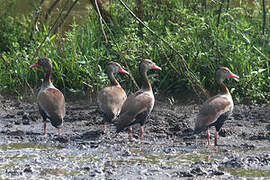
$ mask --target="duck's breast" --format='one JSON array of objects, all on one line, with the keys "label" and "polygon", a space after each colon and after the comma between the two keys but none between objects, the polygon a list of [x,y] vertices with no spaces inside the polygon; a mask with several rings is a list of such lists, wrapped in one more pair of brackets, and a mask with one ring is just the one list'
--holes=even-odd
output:
[{"label": "duck's breast", "polygon": [[56,119],[63,119],[65,115],[65,101],[64,96],[61,91],[55,88],[48,88],[46,89],[40,90],[37,97],[37,101],[40,108],[49,118]]},{"label": "duck's breast", "polygon": [[116,115],[118,115],[120,112],[123,104],[127,98],[125,91],[124,92],[123,88],[116,86],[110,86],[112,87],[107,87],[101,90],[98,95],[97,102],[99,107],[101,111],[105,113],[107,112],[111,112]]}]

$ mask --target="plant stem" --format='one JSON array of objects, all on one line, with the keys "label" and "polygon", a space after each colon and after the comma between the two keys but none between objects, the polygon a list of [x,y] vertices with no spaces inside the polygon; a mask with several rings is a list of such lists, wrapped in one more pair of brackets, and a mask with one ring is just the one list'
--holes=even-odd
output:
[{"label": "plant stem", "polygon": [[222,10],[223,4],[224,4],[224,0],[221,0],[220,3],[220,7],[218,13],[218,18],[216,27],[218,27],[220,23],[220,18]]},{"label": "plant stem", "polygon": [[266,14],[265,5],[265,0],[262,0],[263,16],[263,21],[262,32],[263,36],[265,32],[266,18]]}]

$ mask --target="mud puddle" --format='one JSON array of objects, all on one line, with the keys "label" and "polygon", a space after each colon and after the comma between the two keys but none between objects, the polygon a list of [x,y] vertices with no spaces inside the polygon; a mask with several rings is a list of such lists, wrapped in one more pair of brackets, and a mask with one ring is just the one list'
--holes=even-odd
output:
[{"label": "mud puddle", "polygon": [[[236,105],[233,116],[225,123],[220,134],[219,146],[206,146],[206,137],[203,133],[198,136],[187,136],[192,130],[199,106],[195,104],[187,105],[176,105],[168,106],[166,102],[157,101],[155,108],[145,128],[145,134],[143,142],[138,139],[139,127],[135,125],[133,133],[134,137],[131,142],[126,131],[118,135],[114,134],[115,129],[112,125],[108,125],[108,131],[104,135],[100,115],[95,105],[90,105],[86,101],[67,103],[67,113],[61,137],[57,137],[57,130],[48,123],[46,137],[42,133],[42,122],[36,104],[1,98],[0,108],[0,179],[121,179],[177,179],[181,178],[188,179],[193,178],[204,179],[228,178],[232,179],[251,178],[270,179],[270,106],[264,105],[258,106]],[[210,129],[212,136],[215,129]]]}]

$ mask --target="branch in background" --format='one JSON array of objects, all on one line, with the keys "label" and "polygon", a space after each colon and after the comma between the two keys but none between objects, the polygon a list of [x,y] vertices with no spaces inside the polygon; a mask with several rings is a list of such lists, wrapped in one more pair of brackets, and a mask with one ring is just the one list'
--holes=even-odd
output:
[{"label": "branch in background", "polygon": [[[143,5],[142,0],[136,0],[137,2],[137,17],[142,20],[143,18]],[[140,22],[139,24],[139,36],[142,37],[143,37],[143,29],[142,31],[143,26]]]},{"label": "branch in background", "polygon": [[202,0],[201,5],[202,3],[202,10],[205,11],[206,9],[207,4],[206,0]]},{"label": "branch in background", "polygon": [[107,11],[105,9],[103,5],[103,4],[102,0],[94,0],[90,0],[90,2],[96,11],[98,12],[97,6],[96,5],[96,1],[97,1],[98,7],[100,11],[101,15],[106,22],[106,23],[110,23],[108,22],[113,21],[113,18],[111,14]]},{"label": "branch in background", "polygon": [[262,33],[264,35],[266,23],[266,15],[265,4],[265,0],[262,0],[263,16],[263,20]]},{"label": "branch in background", "polygon": [[47,11],[46,13],[45,20],[46,21],[47,21],[50,14],[54,8],[58,3],[60,0],[55,0],[51,5]]},{"label": "branch in background", "polygon": [[216,26],[218,27],[220,23],[220,18],[222,10],[223,4],[224,4],[224,0],[221,0],[220,3],[220,7],[218,13],[219,13],[218,16],[217,25]]},{"label": "branch in background", "polygon": [[[165,40],[162,38],[150,28],[135,15],[125,3],[121,0],[119,0],[121,4],[125,7],[134,18],[140,23],[149,31],[164,43],[180,57],[180,61],[182,64],[183,68],[184,68],[186,73],[184,73],[188,80],[200,89],[203,95],[207,97],[209,96],[206,90],[207,89],[204,89],[199,80],[193,72],[189,69],[185,60],[184,57]],[[198,96],[199,98],[201,97],[199,96]]]},{"label": "branch in background", "polygon": [[30,41],[32,41],[33,37],[33,33],[35,32],[35,28],[37,25],[39,14],[40,9],[44,1],[45,0],[40,0],[40,4],[39,7],[37,7],[34,13],[35,18],[32,29],[30,36]]},{"label": "branch in background", "polygon": [[185,0],[182,0],[182,8],[185,9]]},{"label": "branch in background", "polygon": [[[138,91],[139,87],[134,77],[133,77],[132,73],[129,74],[129,75],[132,81],[134,86],[135,86]],[[103,18],[102,20],[104,24],[107,28],[108,30],[112,35],[113,37],[113,33]],[[128,65],[127,64],[126,60],[125,62],[124,60],[125,66],[127,68],[128,72],[131,72]],[[112,38],[117,47],[119,52],[120,52],[120,49],[114,38],[114,37]],[[122,57],[122,53],[119,53],[119,55],[123,60],[124,58]]]},{"label": "branch in background", "polygon": [[75,0],[75,2],[74,0],[71,6],[70,6],[67,12],[64,17],[63,17],[61,21],[56,28],[55,27],[54,33],[57,33],[59,26],[60,28],[70,13],[73,8],[79,0]]},{"label": "branch in background", "polygon": [[103,18],[100,12],[100,11],[97,1],[98,0],[95,0],[95,4],[99,17],[100,24],[101,30],[104,36],[106,44],[107,43],[108,43],[107,37],[105,32],[103,28],[103,22],[102,24]]},{"label": "branch in background", "polygon": [[227,0],[227,4],[226,8],[227,12],[229,10],[230,0]]},{"label": "branch in background", "polygon": [[[182,75],[180,72],[173,64],[170,60],[168,56],[163,48],[161,48],[162,52],[165,57],[167,61],[171,67],[176,73],[177,74],[180,76]],[[194,93],[195,93],[199,98],[201,94],[198,90],[193,83],[191,83],[191,87],[192,87]],[[207,91],[206,89],[205,92],[202,93],[204,94],[206,98],[205,99],[201,99],[200,97],[201,102],[203,102],[210,97],[208,92]]]},{"label": "branch in background", "polygon": [[58,15],[55,21],[51,27],[47,34],[43,39],[43,40],[39,46],[37,48],[35,54],[37,54],[40,48],[43,44],[47,38],[51,33],[52,29],[54,28],[61,16],[69,1],[66,1],[66,2]]}]

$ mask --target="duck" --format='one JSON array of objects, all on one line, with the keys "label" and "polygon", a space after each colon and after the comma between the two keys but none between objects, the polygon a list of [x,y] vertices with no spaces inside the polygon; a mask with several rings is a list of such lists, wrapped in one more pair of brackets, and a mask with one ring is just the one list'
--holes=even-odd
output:
[{"label": "duck", "polygon": [[66,110],[65,109],[65,99],[63,93],[53,85],[51,81],[52,72],[53,64],[52,66],[52,61],[50,58],[46,57],[42,57],[38,59],[36,63],[30,66],[30,68],[41,67],[42,67],[45,73],[45,75],[40,89],[37,95],[37,102],[39,110],[40,113],[43,119],[44,125],[43,124],[44,135],[46,135],[46,123],[47,119],[49,119],[51,123],[51,125],[58,129],[58,136],[60,136],[60,128],[62,127],[65,114]]},{"label": "duck", "polygon": [[120,132],[128,127],[129,127],[129,136],[131,139],[132,135],[132,128],[131,126],[138,123],[140,124],[140,140],[143,140],[143,137],[144,125],[150,114],[154,106],[155,99],[154,96],[150,82],[147,76],[147,71],[152,69],[153,70],[161,70],[161,68],[155,64],[155,63],[148,59],[145,59],[140,62],[139,67],[139,72],[142,80],[142,84],[140,89],[134,93],[128,96],[127,100],[124,103],[120,113],[119,118],[115,124],[116,126],[116,133]]},{"label": "duck", "polygon": [[223,81],[227,78],[232,78],[237,79],[240,77],[235,74],[231,72],[229,68],[225,67],[221,67],[216,70],[215,75],[215,80],[218,85],[219,85],[221,92],[218,94],[210,98],[203,103],[200,109],[195,122],[194,133],[194,134],[198,134],[206,130],[207,140],[207,144],[210,145],[210,138],[209,127],[214,126],[216,130],[215,134],[215,138],[214,145],[217,146],[218,144],[217,142],[219,133],[224,123],[229,117],[232,113],[234,106],[233,100],[231,95],[228,89],[225,85]]},{"label": "duck", "polygon": [[114,73],[118,73],[118,72],[130,75],[129,74],[125,69],[123,69],[119,63],[111,61],[106,66],[106,72],[110,80],[111,84],[110,86],[104,88],[98,92],[97,98],[97,102],[99,109],[103,115],[104,131],[105,134],[106,130],[106,123],[114,121],[118,116],[121,110],[123,104],[127,98],[126,92],[124,90],[114,76]]}]

